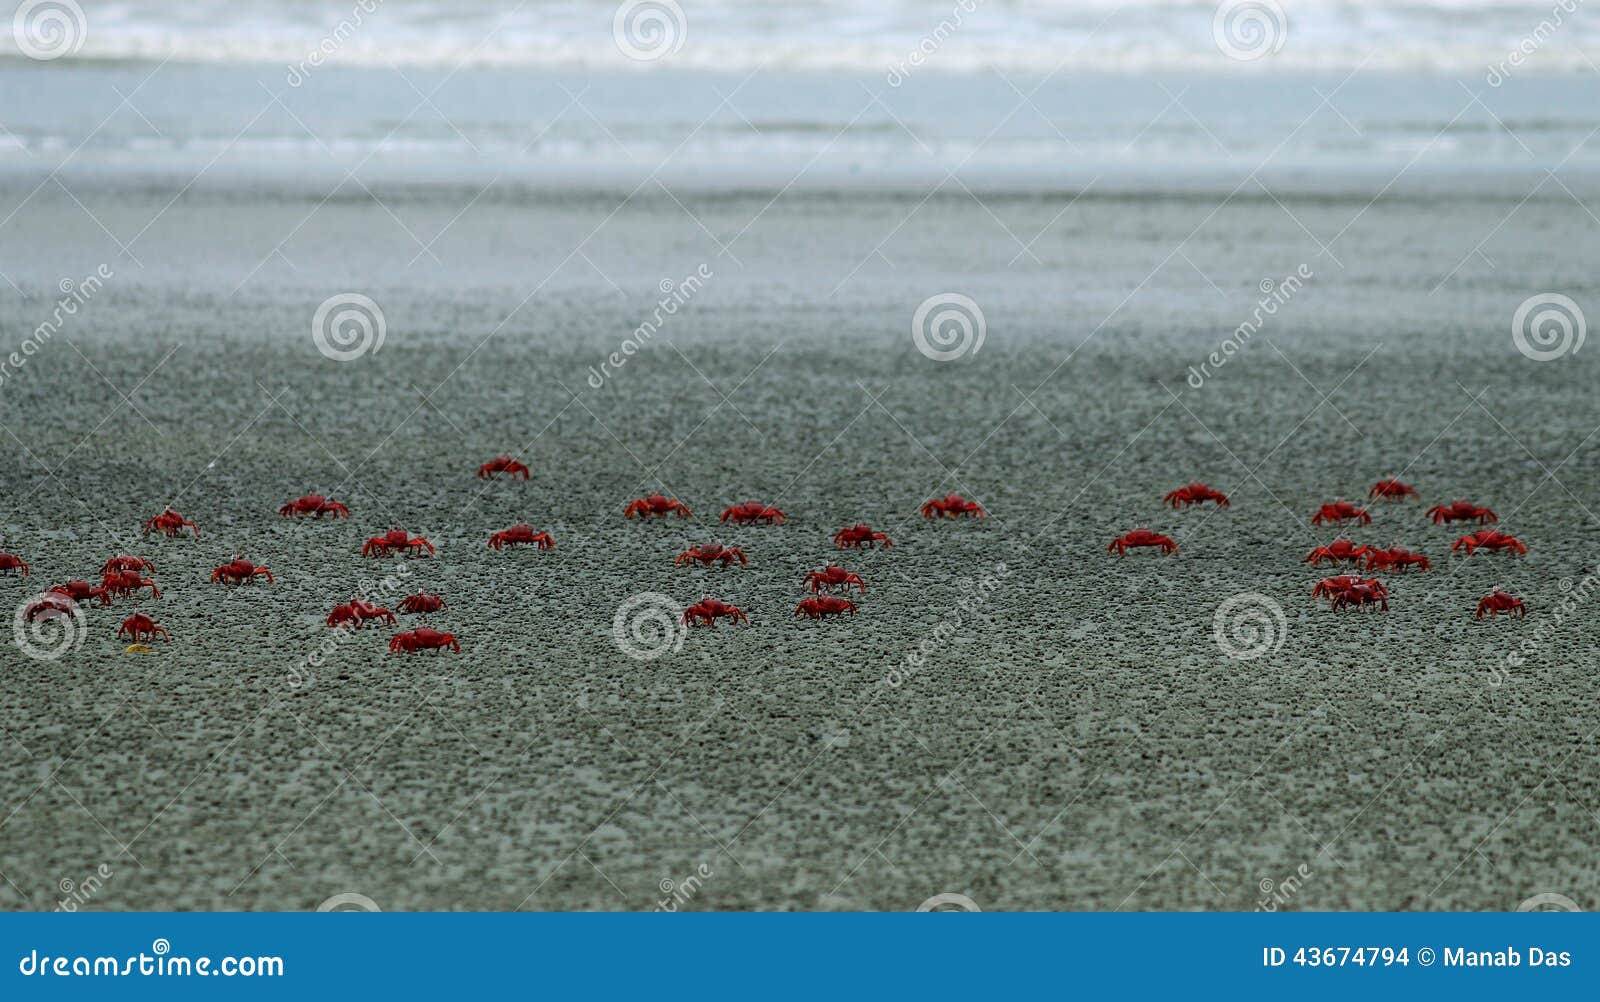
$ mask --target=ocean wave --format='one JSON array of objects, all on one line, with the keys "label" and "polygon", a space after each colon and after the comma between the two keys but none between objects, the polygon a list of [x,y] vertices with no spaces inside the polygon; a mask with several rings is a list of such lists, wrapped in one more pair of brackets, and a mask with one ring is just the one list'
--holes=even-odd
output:
[{"label": "ocean wave", "polygon": [[[640,61],[613,37],[618,2],[590,0],[516,4],[502,0],[352,0],[332,4],[275,0],[191,0],[181,5],[151,0],[127,0],[113,5],[84,6],[84,31],[72,59],[299,65],[309,61],[356,66],[518,66],[649,70],[665,66],[735,72],[768,69],[881,72],[915,63],[916,72],[1096,70],[1277,68],[1476,69],[1499,62],[1531,40],[1537,43],[1527,65],[1547,72],[1587,69],[1583,50],[1600,46],[1600,18],[1585,17],[1579,0],[1297,0],[1224,0],[1222,7],[1265,5],[1279,34],[1269,60],[1230,59],[1216,35],[1219,3],[1188,0],[893,0],[850,6],[824,1],[626,0],[662,6],[682,36],[667,58]],[[0,39],[0,54],[17,55],[16,41]]]}]

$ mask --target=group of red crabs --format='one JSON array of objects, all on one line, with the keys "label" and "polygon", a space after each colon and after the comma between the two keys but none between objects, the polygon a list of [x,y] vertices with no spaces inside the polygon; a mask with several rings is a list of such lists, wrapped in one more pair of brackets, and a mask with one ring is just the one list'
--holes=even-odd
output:
[{"label": "group of red crabs", "polygon": [[[154,579],[155,563],[141,556],[117,555],[104,562],[100,584],[74,579],[54,586],[22,610],[24,621],[78,614],[81,602],[112,606],[113,599],[134,597],[145,588],[153,600],[162,594]],[[833,592],[855,588],[864,596],[867,586],[859,575],[833,563],[807,574],[801,583],[811,594],[800,601],[793,615],[812,619],[856,613],[856,603]],[[364,542],[362,557],[431,556],[437,551],[430,540],[396,527]],[[334,606],[326,619],[327,626],[360,628],[369,621],[397,626],[397,615],[388,608],[358,597]],[[388,647],[392,653],[461,648],[455,635],[426,626],[395,634]],[[749,565],[742,548],[709,541],[689,548],[676,556],[675,565]],[[349,518],[345,504],[314,493],[289,502],[277,509],[282,518]],[[228,586],[249,584],[261,579],[274,584],[272,570],[237,555],[211,572],[210,581]],[[747,623],[744,610],[709,596],[682,611],[685,626],[714,626],[718,618]],[[529,544],[545,551],[556,545],[550,534],[519,523],[489,535],[486,546],[497,551]],[[692,511],[678,499],[655,494],[631,501],[624,509],[624,518],[692,517]],[[785,512],[760,502],[747,502],[724,509],[719,521],[739,526],[783,524]],[[894,545],[888,535],[859,522],[834,533],[833,542],[840,550]],[[179,539],[187,530],[197,541],[201,536],[195,523],[170,507],[146,521],[142,531]],[[987,517],[983,507],[954,493],[922,505],[923,517]],[[170,633],[147,614],[138,611],[122,622],[116,634],[138,644],[158,637],[170,643]],[[529,467],[506,455],[481,465],[477,477],[488,479],[503,474],[512,478],[529,479]],[[405,597],[398,605],[400,613],[422,615],[447,609],[443,598],[423,591]],[[31,574],[30,564],[14,554],[0,552],[0,573]]]},{"label": "group of red crabs", "polygon": [[[120,554],[104,562],[100,584],[74,579],[55,586],[23,609],[24,620],[77,613],[79,602],[111,606],[113,599],[134,597],[147,588],[151,599],[162,594],[152,577],[156,566],[146,558]],[[1469,557],[1479,551],[1524,554],[1528,548],[1515,537],[1486,526],[1499,522],[1494,510],[1458,499],[1426,510],[1434,524],[1469,522],[1485,527],[1457,539],[1450,548]],[[801,585],[811,593],[797,604],[793,615],[815,619],[856,613],[856,603],[834,592],[867,591],[861,576],[833,563],[806,574]],[[1432,570],[1428,557],[1403,547],[1377,548],[1341,538],[1312,550],[1304,562],[1363,565],[1366,572]],[[1350,573],[1320,579],[1312,588],[1312,598],[1328,600],[1332,609],[1388,610],[1388,588],[1379,578]],[[434,555],[436,547],[426,538],[395,528],[365,541],[363,557]],[[329,627],[360,627],[369,621],[397,625],[395,612],[360,597],[334,606],[325,621]],[[454,634],[426,626],[395,634],[388,647],[392,653],[461,648]],[[674,565],[749,565],[743,548],[707,541],[678,553]],[[738,623],[749,621],[743,609],[710,596],[682,610],[683,625],[714,627],[718,618]],[[269,569],[237,555],[211,572],[210,581],[228,586],[275,580]],[[529,544],[543,551],[556,545],[550,534],[523,523],[490,534],[486,545],[495,551]],[[349,518],[348,507],[321,495],[305,495],[278,508],[281,517]],[[783,524],[784,511],[753,500],[724,509],[719,522],[739,526]],[[677,499],[654,494],[627,503],[624,518],[693,517],[689,507]],[[1142,527],[1111,540],[1106,550],[1124,556],[1129,549],[1152,547],[1173,555],[1179,547],[1170,537]],[[1312,525],[1372,524],[1371,513],[1353,503],[1341,500],[1321,505],[1310,519]],[[1206,503],[1228,508],[1230,498],[1202,483],[1191,483],[1164,495],[1165,504],[1176,510]],[[955,493],[923,504],[924,518],[987,518],[982,506]],[[840,550],[894,545],[888,535],[859,522],[833,534],[833,544]],[[143,531],[178,538],[188,529],[198,541],[198,526],[170,507],[144,523]],[[1476,618],[1504,613],[1526,617],[1525,601],[1497,587],[1477,604]],[[124,619],[116,634],[137,643],[171,635],[142,611]],[[1371,500],[1399,502],[1418,495],[1416,489],[1392,477],[1377,482],[1368,493]],[[423,591],[405,597],[398,605],[400,613],[422,615],[446,609],[444,598]],[[509,456],[498,456],[478,469],[480,479],[502,475],[527,480],[531,471]],[[0,551],[0,572],[29,575],[31,568],[21,557]]]},{"label": "group of red crabs", "polygon": [[[802,585],[812,593],[797,604],[793,614],[814,620],[856,612],[856,602],[834,593],[835,589],[848,593],[854,586],[863,597],[867,588],[861,576],[831,562],[820,570],[806,573]],[[675,565],[748,565],[749,561],[742,548],[714,542],[695,545],[675,556]],[[749,621],[743,609],[709,596],[683,610],[681,620],[684,625],[714,627],[719,617],[735,624]],[[624,510],[624,517],[645,519],[670,516],[692,518],[692,511],[680,500],[656,494],[631,501]],[[735,525],[782,524],[786,517],[783,510],[755,501],[730,506],[721,513],[720,522]],[[925,518],[964,517],[987,518],[983,507],[954,493],[925,503],[920,510]],[[839,550],[893,546],[892,539],[862,522],[836,531],[831,540]]]},{"label": "group of red crabs", "polygon": [[[1386,549],[1359,544],[1343,538],[1313,549],[1304,560],[1310,565],[1350,563],[1364,566],[1365,572],[1417,570],[1422,573],[1432,569],[1427,556],[1397,545]],[[1312,598],[1327,599],[1332,609],[1388,610],[1388,589],[1381,579],[1351,573],[1320,579],[1312,588]],[[1515,537],[1485,526],[1456,540],[1450,549],[1470,557],[1478,551],[1526,554],[1528,547]],[[1428,508],[1425,514],[1436,524],[1466,522],[1486,526],[1499,522],[1496,512],[1462,499]],[[1321,505],[1310,519],[1312,525],[1372,524],[1372,514],[1366,509],[1344,499]],[[1170,508],[1181,509],[1211,501],[1218,507],[1229,507],[1229,497],[1202,483],[1191,483],[1168,493],[1163,500]],[[1177,553],[1178,544],[1166,536],[1141,527],[1113,540],[1106,549],[1123,556],[1129,548],[1158,547],[1165,554]],[[1475,618],[1503,613],[1526,618],[1527,606],[1523,600],[1497,587],[1477,603]],[[1415,488],[1392,477],[1377,481],[1368,492],[1373,501],[1400,502],[1421,495]]]}]

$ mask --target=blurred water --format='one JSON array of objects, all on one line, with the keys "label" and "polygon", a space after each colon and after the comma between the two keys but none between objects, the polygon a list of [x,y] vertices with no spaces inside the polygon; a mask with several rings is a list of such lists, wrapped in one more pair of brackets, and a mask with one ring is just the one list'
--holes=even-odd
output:
[{"label": "blurred water", "polygon": [[[938,66],[947,72],[1001,66],[1011,71],[1049,71],[1067,60],[1075,69],[1214,68],[1227,64],[1214,39],[1218,3],[1181,0],[877,0],[869,4],[826,0],[631,0],[637,18],[654,12],[676,37],[673,66],[727,71],[759,67],[882,72],[930,38],[938,40]],[[619,3],[612,0],[563,0],[517,3],[506,0],[207,0],[125,0],[84,6],[86,29],[77,58],[228,63],[297,63],[330,37],[339,39],[334,61],[356,65],[444,66],[475,65],[584,67],[629,65],[611,37]],[[1555,0],[1307,0],[1271,4],[1257,0],[1251,5],[1284,26],[1285,39],[1272,58],[1278,68],[1348,68],[1364,62],[1371,68],[1464,70],[1498,60],[1546,20],[1558,30],[1542,33],[1538,62],[1544,69],[1592,69],[1582,50],[1600,43],[1600,19],[1574,0],[1568,12]],[[17,51],[13,39],[3,38],[0,55]]]},{"label": "blurred water", "polygon": [[1594,76],[1516,76],[1493,88],[1474,78],[1380,72],[1245,74],[917,74],[895,87],[876,75],[800,73],[770,69],[736,75],[675,69],[644,74],[533,68],[319,68],[291,87],[279,66],[72,62],[0,64],[0,92],[9,98],[0,125],[0,171],[168,172],[185,180],[203,169],[210,181],[245,175],[334,176],[483,180],[502,178],[612,180],[629,188],[654,176],[697,184],[892,184],[958,174],[970,183],[1081,184],[1093,177],[1298,170],[1422,174],[1433,168],[1449,171],[1580,169],[1594,164],[1599,147],[1586,143],[1600,123],[1600,86]]}]

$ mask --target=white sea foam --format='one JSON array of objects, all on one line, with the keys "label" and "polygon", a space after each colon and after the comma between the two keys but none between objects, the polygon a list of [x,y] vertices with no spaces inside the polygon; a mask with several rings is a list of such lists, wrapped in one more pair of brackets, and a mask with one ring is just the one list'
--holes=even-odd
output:
[{"label": "white sea foam", "polygon": [[[741,71],[760,67],[881,72],[898,64],[928,36],[942,42],[918,72],[960,72],[994,68],[1009,70],[1184,68],[1247,71],[1265,64],[1282,68],[1476,69],[1497,61],[1548,17],[1556,0],[1305,0],[1284,4],[1288,35],[1270,57],[1244,67],[1220,51],[1212,31],[1218,3],[1193,0],[1037,0],[976,4],[956,18],[959,0],[877,0],[850,5],[813,0],[703,0],[680,4],[688,26],[683,45],[665,58],[641,63],[620,50],[611,30],[618,3],[606,0],[514,4],[508,0],[350,0],[346,3],[289,3],[282,0],[126,0],[89,9],[86,35],[74,58],[299,64],[334,36],[340,43],[324,59],[331,65],[623,67],[642,72],[665,66]],[[1579,50],[1600,47],[1600,17],[1567,16],[1555,41],[1540,48],[1533,70],[1559,71],[1588,66]],[[16,52],[14,40],[0,39],[0,54]],[[947,37],[937,26],[949,20],[958,25]]]}]

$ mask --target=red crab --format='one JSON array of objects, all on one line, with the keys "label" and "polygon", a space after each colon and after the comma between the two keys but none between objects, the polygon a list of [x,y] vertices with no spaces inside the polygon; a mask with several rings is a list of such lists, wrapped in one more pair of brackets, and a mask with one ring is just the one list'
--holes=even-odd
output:
[{"label": "red crab", "polygon": [[70,580],[62,584],[53,587],[48,591],[66,596],[76,602],[83,602],[93,598],[98,598],[101,605],[106,606],[111,605],[111,593],[103,586],[97,587],[89,582],[81,580]]},{"label": "red crab", "polygon": [[931,500],[920,507],[924,518],[973,516],[980,519],[986,518],[986,513],[982,506],[966,499],[959,494],[951,493],[940,499]]},{"label": "red crab", "polygon": [[829,564],[821,571],[810,572],[805,576],[804,583],[814,594],[826,589],[841,587],[847,590],[851,585],[859,586],[861,595],[865,593],[864,583],[860,576],[840,566]]},{"label": "red crab", "polygon": [[489,537],[487,545],[499,551],[503,546],[535,544],[542,551],[554,546],[554,539],[546,532],[537,532],[529,525],[524,523],[511,526],[504,530],[494,533]]},{"label": "red crab", "polygon": [[320,519],[324,515],[330,515],[335,519],[343,517],[348,519],[349,513],[347,507],[343,504],[318,494],[309,494],[285,504],[278,509],[281,517],[293,517],[310,515]]},{"label": "red crab", "polygon": [[169,507],[161,513],[145,522],[143,530],[144,534],[148,534],[153,531],[161,531],[170,538],[176,538],[181,532],[183,528],[188,527],[193,531],[194,538],[198,539],[198,529],[192,521],[186,520],[180,513]]},{"label": "red crab", "polygon": [[1374,579],[1364,579],[1358,574],[1346,574],[1322,579],[1313,586],[1311,597],[1332,599],[1347,589],[1356,585],[1367,585],[1387,595],[1387,590],[1381,581]]},{"label": "red crab", "polygon": [[1387,589],[1382,586],[1381,582],[1373,581],[1365,581],[1348,585],[1334,594],[1331,607],[1334,612],[1346,607],[1364,608],[1371,612],[1374,608],[1380,608],[1384,611],[1388,611],[1387,596]]},{"label": "red crab", "polygon": [[1498,516],[1491,510],[1463,500],[1456,500],[1447,505],[1438,505],[1427,510],[1426,514],[1437,524],[1459,521],[1476,521],[1483,526],[1498,522]]},{"label": "red crab", "polygon": [[30,571],[29,565],[19,557],[9,553],[0,552],[0,571],[8,572],[20,569],[22,577],[29,576]]},{"label": "red crab", "polygon": [[170,636],[165,628],[156,624],[150,616],[142,613],[135,613],[122,622],[117,632],[117,636],[122,637],[125,633],[136,643],[143,639],[153,640],[158,633],[163,639],[170,643]]},{"label": "red crab", "polygon": [[216,568],[212,573],[210,580],[214,582],[220,581],[226,585],[252,583],[256,577],[265,577],[269,583],[274,583],[274,579],[270,571],[264,566],[258,566],[243,558],[236,558],[230,562]]},{"label": "red crab", "polygon": [[1424,572],[1431,571],[1431,563],[1425,555],[1411,551],[1403,547],[1396,546],[1386,549],[1371,548],[1367,557],[1367,570],[1403,570],[1414,566]]},{"label": "red crab", "polygon": [[1368,545],[1357,546],[1348,540],[1338,539],[1329,545],[1318,547],[1310,552],[1304,562],[1315,565],[1325,560],[1331,562],[1349,561],[1358,563],[1374,549]]},{"label": "red crab", "polygon": [[748,621],[746,614],[739,608],[714,598],[707,597],[698,603],[687,607],[682,615],[682,622],[688,626],[703,625],[714,628],[717,617],[725,617],[735,624]]},{"label": "red crab", "polygon": [[399,652],[414,653],[421,650],[449,648],[456,653],[460,653],[460,646],[453,634],[424,627],[419,627],[414,630],[398,634],[391,639],[389,646],[389,652]]},{"label": "red crab", "polygon": [[141,571],[148,571],[153,573],[156,569],[155,565],[147,559],[135,556],[119,555],[108,559],[102,567],[102,574],[108,574],[114,572]]},{"label": "red crab", "polygon": [[840,615],[848,612],[852,617],[855,613],[856,607],[854,603],[841,597],[832,595],[820,595],[804,599],[797,605],[794,615],[798,616],[803,615],[814,620],[829,615]]},{"label": "red crab", "polygon": [[28,622],[32,622],[42,617],[48,619],[60,616],[77,616],[79,603],[68,595],[52,590],[26,606],[23,613],[24,619]]},{"label": "red crab", "polygon": [[436,551],[432,543],[421,536],[412,537],[404,529],[394,528],[383,535],[369,538],[363,546],[362,556],[389,556],[392,552],[405,551],[411,556],[418,557],[425,548],[430,555]]},{"label": "red crab", "polygon": [[1177,552],[1178,546],[1173,540],[1166,536],[1147,529],[1139,528],[1113,540],[1107,547],[1107,552],[1113,552],[1125,557],[1127,549],[1143,547],[1160,547],[1164,555],[1169,555]]},{"label": "red crab", "polygon": [[691,517],[692,513],[688,507],[680,501],[660,494],[652,494],[645,497],[634,499],[625,507],[625,518],[642,517],[665,516],[675,512],[681,518]]},{"label": "red crab", "polygon": [[874,530],[866,524],[858,523],[834,534],[833,541],[840,549],[851,548],[858,548],[864,545],[870,547],[879,542],[885,547],[893,546],[892,542],[886,534]]},{"label": "red crab", "polygon": [[748,560],[742,549],[735,547],[724,547],[719,543],[710,543],[692,547],[677,555],[674,562],[675,566],[688,562],[698,561],[707,566],[720,560],[722,566],[727,567],[737,560],[742,565],[748,565]]},{"label": "red crab", "polygon": [[150,598],[160,598],[160,592],[152,578],[143,577],[136,571],[113,571],[103,575],[102,586],[107,592],[123,598],[132,595],[142,588],[150,588]]},{"label": "red crab", "polygon": [[513,479],[519,477],[525,480],[529,479],[530,471],[527,466],[507,455],[500,455],[481,465],[477,473],[477,477],[485,479],[491,478],[501,473],[509,474]]},{"label": "red crab", "polygon": [[446,604],[443,598],[437,595],[430,595],[424,591],[405,597],[401,602],[399,607],[401,612],[408,613],[424,613],[435,612],[446,608]]},{"label": "red crab", "polygon": [[1370,514],[1364,509],[1358,507],[1348,501],[1340,500],[1335,502],[1322,505],[1310,520],[1313,525],[1320,525],[1327,521],[1341,523],[1348,520],[1354,520],[1361,524],[1370,524],[1372,520]]},{"label": "red crab", "polygon": [[395,615],[388,609],[360,599],[354,599],[348,603],[334,606],[325,623],[330,627],[335,627],[352,622],[356,628],[360,628],[368,619],[375,619],[393,624],[397,621]]},{"label": "red crab", "polygon": [[1517,554],[1525,554],[1529,549],[1517,538],[1492,529],[1483,529],[1458,539],[1451,545],[1452,552],[1463,548],[1467,556],[1471,556],[1477,549],[1496,551],[1508,550]]},{"label": "red crab", "polygon": [[1165,503],[1173,508],[1182,508],[1212,500],[1219,507],[1228,507],[1230,503],[1229,497],[1203,483],[1195,482],[1173,490],[1164,496]]},{"label": "red crab", "polygon": [[1419,492],[1413,487],[1393,477],[1389,477],[1376,482],[1369,491],[1369,498],[1375,500],[1403,500],[1408,496],[1420,497]]},{"label": "red crab", "polygon": [[774,507],[767,506],[759,502],[752,501],[728,507],[722,513],[719,519],[723,522],[733,521],[739,524],[752,524],[761,520],[767,524],[782,524],[786,513]]},{"label": "red crab", "polygon": [[1475,617],[1481,619],[1487,614],[1492,617],[1504,611],[1509,616],[1519,616],[1526,619],[1527,610],[1523,600],[1504,591],[1497,585],[1492,593],[1481,600],[1477,605]]}]

